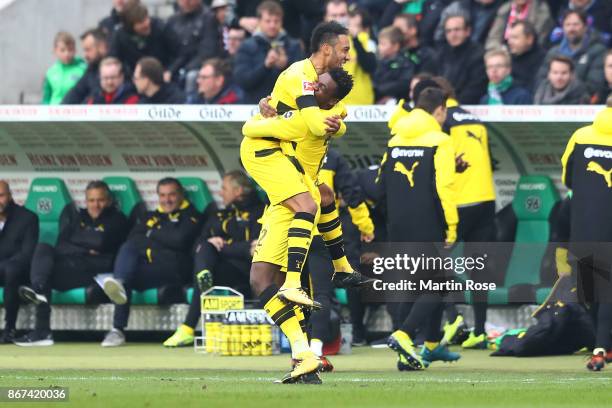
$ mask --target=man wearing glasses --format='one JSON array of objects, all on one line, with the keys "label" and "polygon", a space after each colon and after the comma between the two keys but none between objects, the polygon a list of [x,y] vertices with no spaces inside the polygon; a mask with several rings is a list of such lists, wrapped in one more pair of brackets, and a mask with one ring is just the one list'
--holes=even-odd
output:
[{"label": "man wearing glasses", "polygon": [[100,63],[100,88],[94,91],[86,100],[86,104],[134,104],[138,103],[139,98],[134,87],[130,82],[126,82],[121,61],[113,57],[106,57]]}]

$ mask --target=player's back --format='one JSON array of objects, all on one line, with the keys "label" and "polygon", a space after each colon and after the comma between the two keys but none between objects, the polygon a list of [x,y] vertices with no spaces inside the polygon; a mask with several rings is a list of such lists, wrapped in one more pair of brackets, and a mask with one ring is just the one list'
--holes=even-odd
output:
[{"label": "player's back", "polygon": [[272,91],[270,105],[276,109],[278,114],[282,114],[290,110],[300,109],[299,98],[305,96],[310,96],[314,95],[314,83],[318,78],[316,71],[310,59],[306,59],[293,63],[280,74]]}]

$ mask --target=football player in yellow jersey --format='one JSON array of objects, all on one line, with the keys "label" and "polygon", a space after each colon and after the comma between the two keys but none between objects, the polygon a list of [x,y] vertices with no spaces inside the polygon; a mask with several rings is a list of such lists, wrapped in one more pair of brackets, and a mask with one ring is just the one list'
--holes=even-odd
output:
[{"label": "football player in yellow jersey", "polygon": [[[276,283],[280,266],[271,262],[257,261],[252,264],[250,275],[253,292],[258,295],[261,307],[266,309],[277,325],[279,325],[290,341],[295,358],[301,361],[287,378],[287,382],[295,382],[303,375],[315,372],[321,363],[308,348],[308,342],[300,323],[304,319],[300,308],[294,305],[316,306],[301,288],[301,272],[310,244],[316,216],[319,210],[319,194],[309,177],[303,177],[303,170],[297,159],[291,159],[282,152],[291,153],[292,145],[287,141],[281,150],[281,140],[270,137],[260,138],[244,138],[241,144],[241,159],[245,168],[253,178],[267,193],[271,203],[271,209],[285,207],[291,209],[290,228],[286,238],[288,250],[284,257],[288,268],[282,290]],[[339,68],[346,62],[349,47],[346,29],[334,22],[320,24],[314,29],[311,41],[312,54],[310,58],[293,64],[279,76],[271,96],[260,101],[260,110],[265,117],[283,114],[290,110],[299,110],[310,132],[314,134],[343,134],[345,128],[338,116],[332,116],[320,110],[315,97],[315,87],[319,75],[333,68]],[[345,265],[339,265],[336,271],[353,272],[347,260]],[[268,233],[268,229],[260,234],[260,251]],[[270,210],[265,218],[276,216]],[[349,272],[342,275],[352,276]]]},{"label": "football player in yellow jersey", "polygon": [[[278,296],[283,300],[307,306],[316,306],[313,302],[301,289],[300,275],[310,243],[316,217],[319,211],[318,192],[302,174],[303,170],[295,159],[288,158],[284,153],[292,153],[292,142],[286,142],[281,150],[281,140],[271,137],[244,138],[241,144],[241,159],[245,168],[251,176],[266,192],[272,206],[282,204],[294,211],[288,245],[290,249],[288,255],[287,272]],[[328,134],[343,134],[346,129],[339,116],[334,116],[320,110],[314,95],[314,88],[319,75],[332,69],[341,67],[346,61],[349,47],[346,29],[334,22],[320,24],[314,29],[311,40],[312,55],[307,59],[294,63],[279,76],[269,99],[264,99],[260,104],[260,109],[265,117],[283,114],[290,110],[299,110],[310,132],[321,135]],[[260,294],[262,302],[274,295],[276,268],[265,262],[253,262],[250,275],[254,294]]]}]

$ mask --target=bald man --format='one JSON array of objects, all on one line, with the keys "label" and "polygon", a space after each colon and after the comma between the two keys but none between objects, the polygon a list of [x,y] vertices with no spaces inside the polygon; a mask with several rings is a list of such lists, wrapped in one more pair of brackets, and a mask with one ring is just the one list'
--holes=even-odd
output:
[{"label": "bald man", "polygon": [[14,203],[8,182],[0,179],[0,286],[4,287],[5,328],[0,335],[0,344],[7,344],[12,343],[15,337],[15,332],[19,301],[18,289],[19,285],[27,282],[28,278],[30,263],[38,238],[39,231],[37,215],[21,206]]}]

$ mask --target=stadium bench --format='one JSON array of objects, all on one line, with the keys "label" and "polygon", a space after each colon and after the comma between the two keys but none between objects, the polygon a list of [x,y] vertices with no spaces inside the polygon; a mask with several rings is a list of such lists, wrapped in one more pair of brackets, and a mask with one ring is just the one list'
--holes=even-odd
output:
[{"label": "stadium bench", "polygon": [[[547,287],[541,287],[541,271],[544,258],[549,250],[548,245],[551,233],[551,216],[555,207],[559,201],[559,194],[550,178],[546,176],[533,175],[520,177],[511,207],[504,210],[514,215],[516,224],[510,227],[514,232],[514,244],[506,271],[503,286],[489,292],[488,304],[499,305],[509,304],[516,295],[517,299],[523,300],[527,297],[531,297],[530,301],[535,303],[545,298],[551,289]],[[533,291],[533,296],[525,296]]]},{"label": "stadium bench", "polygon": [[185,191],[186,197],[200,213],[204,212],[210,204],[214,202],[213,198],[206,184],[202,179],[195,177],[179,177],[178,179]]},{"label": "stadium bench", "polygon": [[32,180],[27,198],[25,203],[25,207],[36,213],[39,219],[39,242],[55,245],[59,232],[59,222],[61,214],[65,207],[72,202],[69,192],[63,180],[59,178],[36,178]]}]

